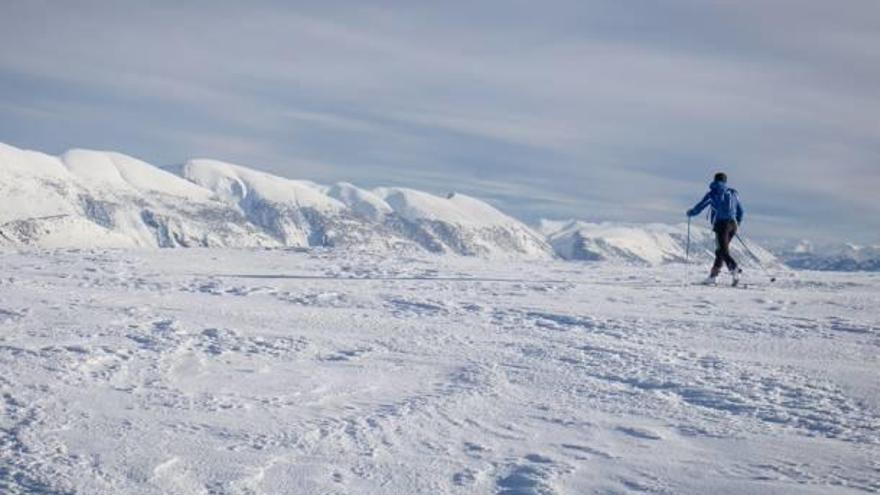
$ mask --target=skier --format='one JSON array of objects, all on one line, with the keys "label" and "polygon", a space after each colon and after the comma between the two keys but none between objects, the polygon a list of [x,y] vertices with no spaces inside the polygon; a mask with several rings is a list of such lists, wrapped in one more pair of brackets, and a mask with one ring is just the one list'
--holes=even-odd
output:
[{"label": "skier", "polygon": [[708,193],[692,208],[686,212],[688,217],[699,215],[707,206],[711,206],[710,220],[713,225],[717,243],[716,256],[709,276],[704,283],[711,285],[716,283],[716,278],[725,263],[733,278],[733,285],[736,286],[739,282],[742,272],[730,253],[729,247],[737,232],[737,228],[743,219],[744,212],[736,190],[727,186],[727,175],[720,172],[715,174]]}]

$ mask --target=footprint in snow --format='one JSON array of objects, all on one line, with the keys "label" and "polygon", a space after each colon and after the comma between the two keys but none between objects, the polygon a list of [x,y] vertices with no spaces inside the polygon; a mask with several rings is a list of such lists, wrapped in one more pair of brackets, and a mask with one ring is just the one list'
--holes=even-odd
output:
[{"label": "footprint in snow", "polygon": [[284,292],[276,294],[277,298],[282,301],[303,306],[318,307],[343,307],[351,305],[350,297],[345,294],[331,291],[332,292],[300,293]]},{"label": "footprint in snow", "polygon": [[570,472],[570,468],[562,464],[556,462],[550,458],[540,454],[528,454],[518,463],[513,465],[504,476],[500,477],[496,482],[498,495],[551,495],[557,493],[552,484],[553,479],[562,474]]},{"label": "footprint in snow", "polygon": [[196,280],[190,284],[179,289],[184,292],[201,293],[211,295],[222,295],[224,292],[222,285],[219,280]]},{"label": "footprint in snow", "polygon": [[16,311],[0,308],[0,323],[3,323],[12,321],[16,321],[24,317],[24,316],[30,311],[26,308],[20,311]]},{"label": "footprint in snow", "polygon": [[225,290],[226,294],[237,296],[248,296],[252,294],[271,293],[275,290],[270,287],[260,286],[251,287],[245,286],[237,286]]},{"label": "footprint in snow", "polygon": [[441,302],[427,300],[425,301],[405,299],[406,298],[391,298],[386,301],[393,314],[398,317],[409,316],[414,316],[418,317],[425,316],[435,316],[449,314],[448,308]]},{"label": "footprint in snow", "polygon": [[477,480],[478,473],[472,469],[467,468],[454,474],[452,478],[454,484],[462,487],[471,486],[475,484]]},{"label": "footprint in snow", "polygon": [[179,321],[172,319],[164,319],[153,322],[152,326],[154,331],[159,332],[176,332],[179,328]]},{"label": "footprint in snow", "polygon": [[278,358],[300,352],[308,346],[308,341],[301,337],[296,338],[283,336],[243,336],[231,329],[211,328],[205,328],[196,338],[194,346],[206,354],[217,356],[228,353],[236,353],[254,356],[260,356]]},{"label": "footprint in snow", "polygon": [[465,454],[470,457],[479,459],[490,450],[490,449],[482,445],[470,442],[464,442],[464,448]]},{"label": "footprint in snow", "polygon": [[327,361],[349,361],[354,360],[370,352],[373,349],[367,348],[357,348],[353,349],[347,349],[339,350],[332,354],[323,357],[322,360]]},{"label": "footprint in snow", "polygon": [[600,457],[604,459],[613,459],[614,456],[606,452],[586,446],[575,444],[561,444],[561,447],[577,454],[576,458],[580,459],[584,459],[581,455],[585,454],[589,456],[593,456]]},{"label": "footprint in snow", "polygon": [[634,438],[640,439],[651,440],[663,440],[662,436],[648,429],[637,427],[625,427],[621,426],[616,428],[617,431]]},{"label": "footprint in snow", "polygon": [[574,328],[579,328],[587,330],[593,330],[597,329],[598,324],[591,316],[576,316],[535,311],[530,311],[524,315],[532,321],[536,326],[547,329],[564,331]]},{"label": "footprint in snow", "polygon": [[865,334],[871,333],[873,329],[871,326],[853,322],[839,317],[828,317],[829,327],[832,331]]},{"label": "footprint in snow", "polygon": [[136,343],[141,349],[149,351],[166,351],[180,343],[181,339],[179,333],[180,329],[179,322],[173,319],[166,319],[153,322],[149,331],[145,331],[140,329],[139,325],[132,325],[133,331],[126,336]]}]

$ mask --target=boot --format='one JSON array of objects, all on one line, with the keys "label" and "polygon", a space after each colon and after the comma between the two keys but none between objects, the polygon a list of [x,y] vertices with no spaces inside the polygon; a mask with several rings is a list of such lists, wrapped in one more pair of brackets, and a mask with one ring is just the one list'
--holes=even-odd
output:
[{"label": "boot", "polygon": [[742,273],[742,269],[738,268],[731,269],[730,272],[732,276],[732,286],[735,286],[734,287],[738,285],[740,281]]}]

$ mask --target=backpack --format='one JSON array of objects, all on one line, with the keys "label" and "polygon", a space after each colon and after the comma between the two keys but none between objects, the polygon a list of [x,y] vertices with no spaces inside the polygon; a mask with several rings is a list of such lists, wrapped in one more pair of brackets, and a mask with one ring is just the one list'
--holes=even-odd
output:
[{"label": "backpack", "polygon": [[712,223],[719,221],[735,219],[738,204],[739,202],[737,192],[734,188],[727,188],[719,194],[712,196],[710,219]]}]

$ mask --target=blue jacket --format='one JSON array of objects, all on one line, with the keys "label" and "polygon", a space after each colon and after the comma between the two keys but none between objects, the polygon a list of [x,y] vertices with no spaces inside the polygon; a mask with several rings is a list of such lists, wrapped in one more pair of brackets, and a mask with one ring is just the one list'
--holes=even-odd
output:
[{"label": "blue jacket", "polygon": [[706,207],[711,205],[711,219],[712,223],[728,220],[735,219],[737,223],[742,223],[744,212],[736,190],[727,186],[726,183],[715,181],[710,184],[710,191],[691,209],[686,212],[689,217],[699,215]]}]

